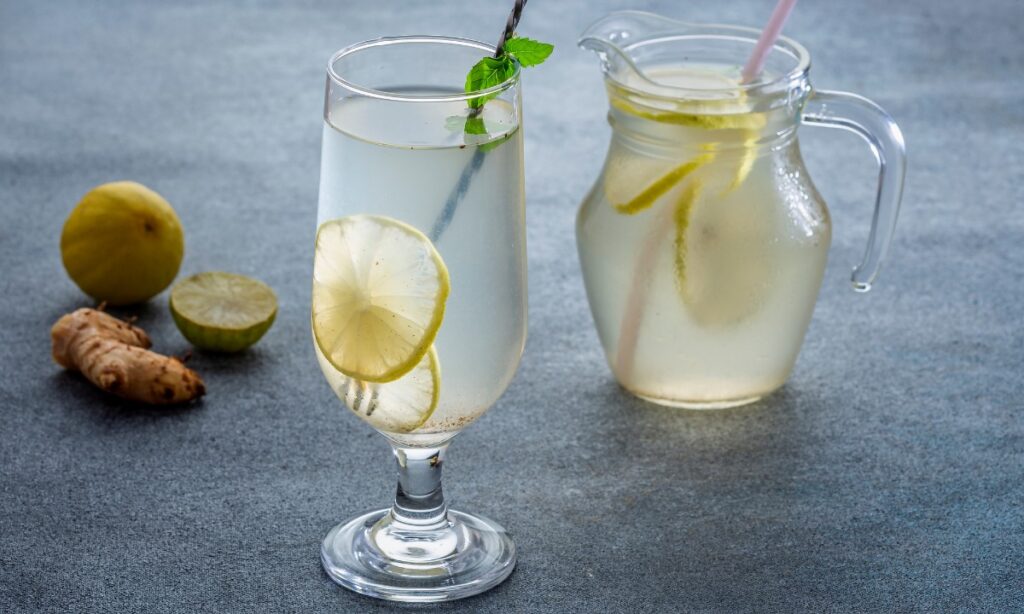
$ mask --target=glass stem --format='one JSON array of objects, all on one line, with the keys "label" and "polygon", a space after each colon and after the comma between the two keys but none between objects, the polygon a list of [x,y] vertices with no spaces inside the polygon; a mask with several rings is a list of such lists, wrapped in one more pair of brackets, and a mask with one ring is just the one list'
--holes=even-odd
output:
[{"label": "glass stem", "polygon": [[447,444],[434,448],[409,448],[392,444],[392,448],[398,464],[398,485],[394,503],[391,512],[394,521],[409,530],[428,531],[444,529],[448,527],[447,508],[442,489],[442,473],[443,459],[447,449]]}]

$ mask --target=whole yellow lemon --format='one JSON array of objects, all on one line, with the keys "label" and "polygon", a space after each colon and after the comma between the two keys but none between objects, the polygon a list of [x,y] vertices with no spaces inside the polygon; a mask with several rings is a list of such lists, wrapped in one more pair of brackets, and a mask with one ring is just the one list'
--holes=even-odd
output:
[{"label": "whole yellow lemon", "polygon": [[100,185],[87,193],[71,213],[62,228],[61,249],[63,264],[70,277],[85,293],[98,300],[114,305],[132,304],[147,300],[164,290],[175,278],[184,255],[184,238],[181,222],[170,204],[156,192],[138,183],[123,181]]}]

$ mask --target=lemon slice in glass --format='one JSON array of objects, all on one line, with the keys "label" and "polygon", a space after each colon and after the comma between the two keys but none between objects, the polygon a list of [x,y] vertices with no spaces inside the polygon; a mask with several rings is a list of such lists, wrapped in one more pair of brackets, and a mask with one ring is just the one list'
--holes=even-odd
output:
[{"label": "lemon slice in glass", "polygon": [[328,362],[344,375],[365,382],[391,382],[413,370],[426,355],[440,327],[449,290],[449,276],[443,260],[428,238],[412,226],[386,216],[354,215],[326,222],[318,229],[313,273],[312,326],[316,343]]},{"label": "lemon slice in glass", "polygon": [[345,405],[362,419],[378,430],[396,433],[408,433],[417,429],[429,420],[437,405],[440,391],[440,367],[433,345],[413,369],[399,379],[386,383],[364,382],[348,377],[336,369],[327,359],[317,344],[314,345],[320,366],[333,391]]},{"label": "lemon slice in glass", "polygon": [[179,282],[172,288],[169,301],[171,313],[178,328],[190,343],[201,349],[226,352],[240,351],[257,342],[269,329],[277,314],[277,301],[273,290],[262,282],[245,276],[222,272],[206,272],[194,275]]}]

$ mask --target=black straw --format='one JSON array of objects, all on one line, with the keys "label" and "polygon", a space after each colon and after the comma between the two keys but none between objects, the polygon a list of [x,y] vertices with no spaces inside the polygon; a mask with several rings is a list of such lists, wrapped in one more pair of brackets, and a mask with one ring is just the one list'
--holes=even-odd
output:
[{"label": "black straw", "polygon": [[[484,154],[480,146],[477,146],[471,159],[462,172],[454,188],[447,199],[441,213],[435,222],[429,236],[433,242],[437,242],[450,224],[453,218],[458,205],[468,191],[471,179],[482,165]],[[514,6],[508,17],[495,52],[494,57],[500,57],[503,52],[506,41],[513,37],[526,4],[528,0],[515,0]],[[482,112],[483,105],[470,110],[470,118],[475,117]]]},{"label": "black straw", "polygon": [[521,17],[526,4],[528,0],[516,0],[513,9],[509,15],[503,32],[496,48],[495,57],[499,57],[503,52],[506,41],[513,36]]}]

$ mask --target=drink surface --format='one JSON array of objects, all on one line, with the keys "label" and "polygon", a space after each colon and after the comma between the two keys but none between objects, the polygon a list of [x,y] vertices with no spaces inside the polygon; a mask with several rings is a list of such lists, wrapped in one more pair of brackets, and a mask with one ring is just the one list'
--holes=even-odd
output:
[{"label": "drink surface", "polygon": [[[651,87],[652,81],[654,85],[674,87],[689,90],[688,97],[700,97],[699,91],[718,91],[717,97],[721,97],[723,90],[735,90],[724,94],[728,97],[739,97],[738,85],[740,72],[740,67],[703,63],[689,63],[684,66],[676,64],[662,64],[646,67],[641,75],[635,72],[622,74],[622,84],[641,91],[655,92],[656,88]],[[765,75],[769,80],[772,75]]]},{"label": "drink surface", "polygon": [[663,404],[700,407],[734,405],[762,396],[781,386],[790,373],[816,300],[831,238],[828,211],[805,173],[795,138],[795,122],[782,111],[759,111],[736,86],[737,67],[675,66],[653,68],[646,75],[661,84],[693,89],[680,104],[664,97],[645,99],[634,90],[645,90],[642,78],[624,84],[635,92],[621,96],[616,84],[609,84],[614,132],[603,173],[581,209],[577,223],[578,243],[590,304],[610,366],[622,385],[636,394]]},{"label": "drink surface", "polygon": [[[405,445],[437,445],[481,415],[504,392],[518,364],[526,334],[526,300],[522,137],[511,105],[499,99],[486,103],[482,119],[487,134],[469,134],[463,129],[467,114],[465,102],[395,103],[357,97],[329,103],[323,133],[318,227],[335,218],[360,214],[389,217],[415,228],[428,237],[446,265],[451,285],[442,321],[434,341],[440,385],[436,408],[425,423],[410,432],[384,434]],[[462,181],[463,194],[453,209],[450,197]],[[321,363],[330,381],[331,364]]]}]

